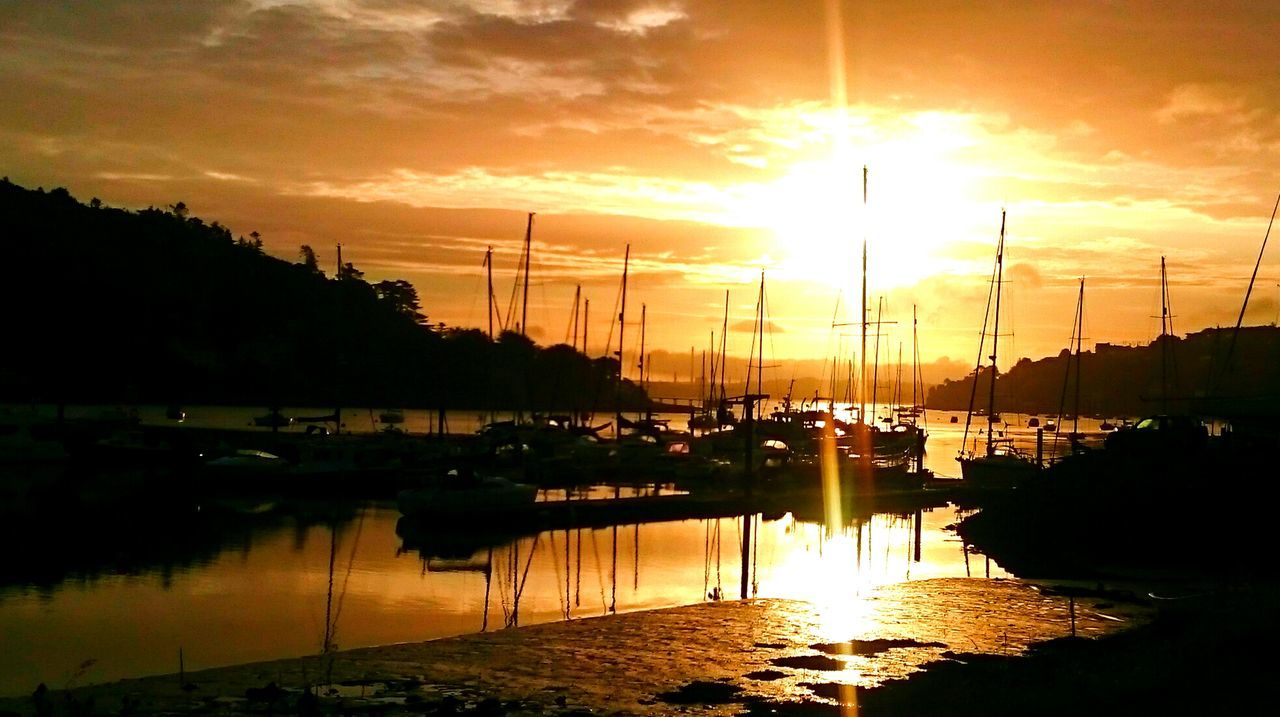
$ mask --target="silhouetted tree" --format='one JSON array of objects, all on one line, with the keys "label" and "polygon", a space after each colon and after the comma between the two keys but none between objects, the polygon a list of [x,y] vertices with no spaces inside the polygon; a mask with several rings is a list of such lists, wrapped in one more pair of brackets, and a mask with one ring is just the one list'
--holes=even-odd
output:
[{"label": "silhouetted tree", "polygon": [[323,276],[323,272],[319,267],[317,255],[311,246],[305,244],[300,246],[299,253],[302,265],[310,272],[317,275]]},{"label": "silhouetted tree", "polygon": [[364,272],[358,269],[349,261],[339,267],[337,279],[342,280],[362,280],[364,276]]},{"label": "silhouetted tree", "polygon": [[385,304],[395,313],[410,319],[419,324],[426,324],[426,316],[421,313],[418,295],[414,286],[406,280],[384,280],[372,286],[379,300]]}]

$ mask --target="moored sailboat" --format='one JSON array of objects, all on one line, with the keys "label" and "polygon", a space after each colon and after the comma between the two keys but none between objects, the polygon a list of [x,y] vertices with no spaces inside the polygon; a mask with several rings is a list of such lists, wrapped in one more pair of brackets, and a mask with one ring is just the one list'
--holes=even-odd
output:
[{"label": "moored sailboat", "polygon": [[[996,439],[996,423],[999,419],[995,404],[996,390],[1000,307],[1005,230],[1005,213],[1002,209],[1001,222],[992,287],[991,291],[994,296],[994,327],[992,335],[992,351],[990,355],[990,388],[988,406],[986,410],[987,423],[985,452],[981,455],[975,452],[963,453],[957,457],[964,481],[997,485],[1015,485],[1038,475],[1040,467],[1035,461],[1019,453],[1008,438]],[[966,419],[965,442],[973,413],[973,402],[981,367],[982,348],[985,343],[986,320],[984,315],[983,335],[980,339],[978,367],[975,371],[968,415]],[[992,306],[989,297],[988,310]]]}]

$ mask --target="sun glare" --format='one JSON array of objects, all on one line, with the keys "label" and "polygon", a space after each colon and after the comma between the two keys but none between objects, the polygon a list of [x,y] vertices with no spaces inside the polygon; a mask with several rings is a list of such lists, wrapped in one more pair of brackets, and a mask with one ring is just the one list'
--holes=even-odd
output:
[{"label": "sun glare", "polygon": [[[860,282],[862,239],[868,242],[870,283],[876,288],[904,287],[947,268],[940,251],[950,242],[970,235],[973,226],[982,226],[980,213],[990,208],[976,199],[983,172],[972,162],[981,141],[971,132],[965,117],[932,113],[894,119],[885,127],[868,126],[866,119],[851,117],[843,123],[844,132],[855,136],[840,138],[830,116],[813,117],[799,124],[829,135],[827,156],[794,161],[776,181],[761,186],[746,208],[760,225],[772,230],[782,260],[778,269],[784,277],[823,283],[833,288],[850,288]],[[868,168],[868,201],[863,205],[863,165]],[[812,144],[811,135],[796,144]]]}]

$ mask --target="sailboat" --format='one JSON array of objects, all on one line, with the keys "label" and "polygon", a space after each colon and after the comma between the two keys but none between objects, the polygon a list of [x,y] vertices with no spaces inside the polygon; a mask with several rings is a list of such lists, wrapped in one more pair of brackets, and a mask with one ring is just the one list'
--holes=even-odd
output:
[{"label": "sailboat", "polygon": [[[996,389],[1000,307],[1006,214],[1002,209],[1001,222],[992,287],[991,291],[994,296],[994,329],[992,335],[992,350],[990,356],[990,388],[988,406],[986,410],[987,423],[985,453],[963,452],[956,458],[961,465],[962,478],[967,481],[999,485],[1015,485],[1038,475],[1039,467],[1035,461],[1018,453],[1009,439],[996,440],[995,427],[998,416],[995,401]],[[967,441],[970,422],[973,415],[973,400],[981,367],[982,348],[985,342],[985,317],[980,341],[979,356],[966,424],[964,441]],[[988,311],[992,307],[989,298]]]}]

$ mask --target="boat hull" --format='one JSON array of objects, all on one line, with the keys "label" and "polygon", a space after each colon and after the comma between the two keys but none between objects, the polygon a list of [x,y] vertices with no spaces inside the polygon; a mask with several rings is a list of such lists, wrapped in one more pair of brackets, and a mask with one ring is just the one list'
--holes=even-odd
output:
[{"label": "boat hull", "polygon": [[1012,486],[1020,484],[1035,478],[1040,470],[1035,463],[1019,456],[1002,454],[987,456],[981,456],[970,458],[959,458],[963,480],[977,484]]}]

